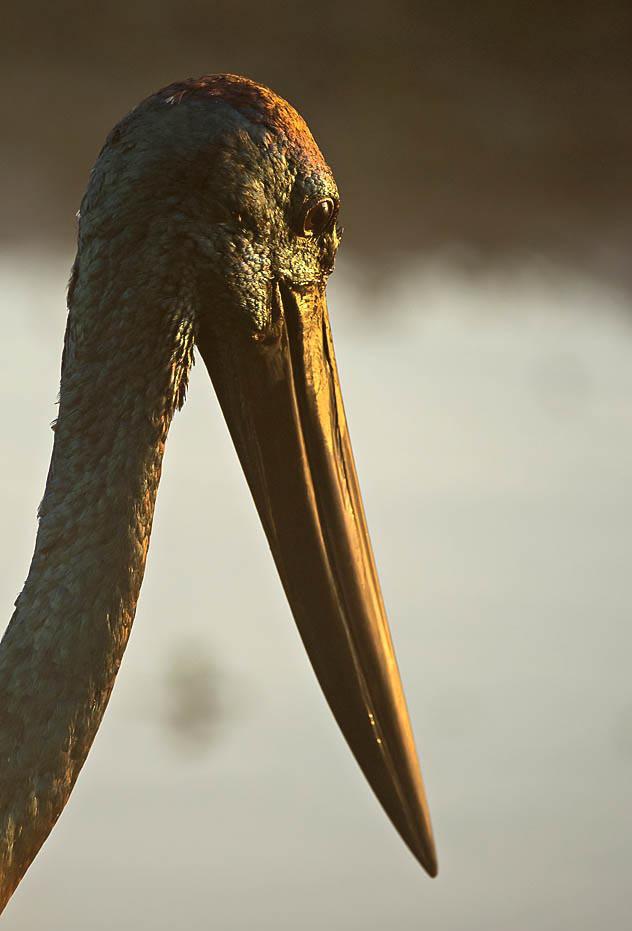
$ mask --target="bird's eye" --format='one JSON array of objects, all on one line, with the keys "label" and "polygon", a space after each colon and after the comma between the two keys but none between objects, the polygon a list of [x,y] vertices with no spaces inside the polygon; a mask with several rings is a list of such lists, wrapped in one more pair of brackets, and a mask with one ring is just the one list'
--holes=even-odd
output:
[{"label": "bird's eye", "polygon": [[302,232],[304,236],[317,236],[323,233],[331,222],[336,211],[336,207],[332,198],[325,198],[308,207],[303,219]]}]

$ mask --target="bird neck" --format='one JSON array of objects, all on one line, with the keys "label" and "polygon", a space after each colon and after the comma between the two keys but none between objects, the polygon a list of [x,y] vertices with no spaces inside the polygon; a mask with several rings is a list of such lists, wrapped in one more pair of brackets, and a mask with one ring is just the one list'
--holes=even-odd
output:
[{"label": "bird neck", "polygon": [[140,284],[104,283],[98,278],[99,262],[91,262],[84,274],[75,266],[71,287],[55,438],[31,569],[0,647],[0,912],[62,811],[102,719],[129,635],[144,571],[165,442],[174,411],[183,403],[192,356],[194,333],[192,302],[186,288],[159,281],[150,289]]}]

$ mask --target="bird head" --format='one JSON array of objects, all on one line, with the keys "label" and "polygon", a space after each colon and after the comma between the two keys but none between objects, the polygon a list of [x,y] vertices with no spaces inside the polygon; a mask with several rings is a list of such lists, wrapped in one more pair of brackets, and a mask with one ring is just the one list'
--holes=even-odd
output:
[{"label": "bird head", "polygon": [[366,777],[403,839],[431,876],[437,869],[428,809],[364,515],[341,394],[325,295],[341,234],[337,221],[340,200],[333,176],[304,121],[289,104],[268,89],[239,76],[221,75],[173,84],[144,101],[112,130],[97,164],[83,205],[80,238],[85,253],[93,240],[118,236],[120,262],[142,253],[142,281],[167,268],[169,281],[185,279],[189,303],[194,307],[196,343],[211,376],[301,636],[328,703]]},{"label": "bird head", "polygon": [[231,324],[264,334],[274,320],[274,285],[282,283],[295,289],[322,288],[332,270],[342,231],[338,224],[339,196],[334,177],[303,118],[287,103],[267,88],[233,75],[217,75],[174,84],[146,99],[118,124],[108,136],[81,209],[83,240],[109,233],[114,222],[125,231],[128,251],[131,238],[143,239],[145,253],[153,248],[172,264],[186,263],[185,250],[193,251],[197,293],[207,294],[206,306],[199,308],[200,318],[235,311]]}]

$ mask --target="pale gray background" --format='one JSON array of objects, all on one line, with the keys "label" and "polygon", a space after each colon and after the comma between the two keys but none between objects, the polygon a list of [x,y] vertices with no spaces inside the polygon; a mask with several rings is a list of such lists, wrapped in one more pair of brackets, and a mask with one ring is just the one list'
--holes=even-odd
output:
[{"label": "pale gray background", "polygon": [[[194,370],[189,399],[171,429],[145,583],[133,632],[108,713],[68,807],[2,918],[7,931],[109,929],[335,929],[571,931],[626,927],[630,909],[632,732],[630,576],[632,545],[632,336],[625,298],[601,284],[539,264],[471,277],[440,261],[411,263],[386,292],[368,301],[360,269],[342,258],[330,289],[334,335],[367,510],[428,787],[442,868],[437,881],[427,879],[383,816],[334,726],[302,650],[243,478],[201,362]],[[69,261],[14,253],[1,261],[3,338],[0,392],[4,405],[0,598],[7,616],[28,566],[50,447]]]}]

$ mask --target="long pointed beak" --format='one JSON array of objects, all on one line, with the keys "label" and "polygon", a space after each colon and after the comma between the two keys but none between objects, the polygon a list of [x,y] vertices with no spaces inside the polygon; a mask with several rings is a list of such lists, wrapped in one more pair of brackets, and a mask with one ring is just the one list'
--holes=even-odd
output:
[{"label": "long pointed beak", "polygon": [[429,812],[368,533],[343,406],[323,288],[316,287],[300,293],[280,283],[272,289],[272,329],[261,339],[234,326],[203,326],[197,342],[212,379],[270,545],[287,596],[304,645],[327,700],[350,747],[381,804],[411,851],[431,876],[437,874],[437,861]]}]

